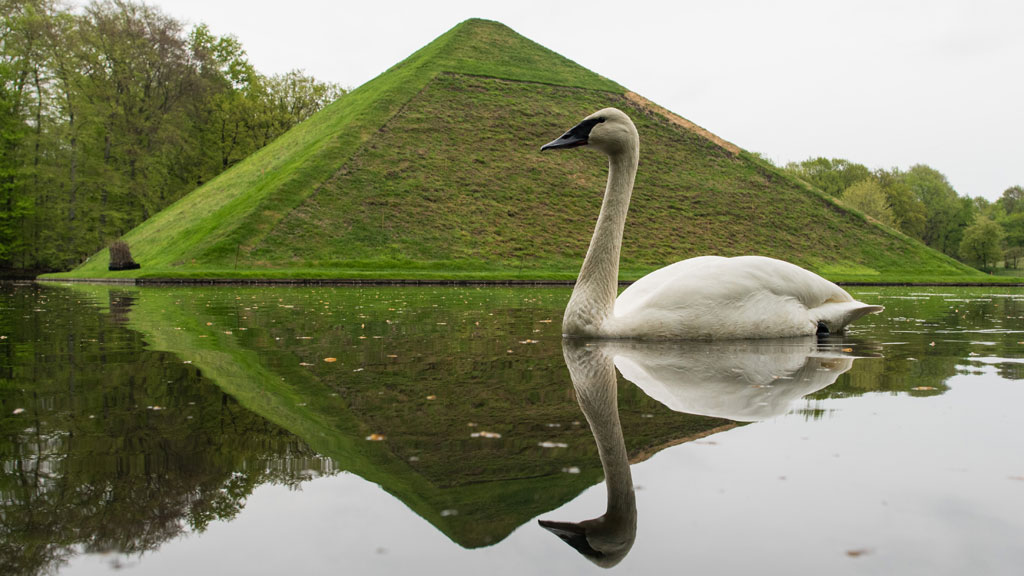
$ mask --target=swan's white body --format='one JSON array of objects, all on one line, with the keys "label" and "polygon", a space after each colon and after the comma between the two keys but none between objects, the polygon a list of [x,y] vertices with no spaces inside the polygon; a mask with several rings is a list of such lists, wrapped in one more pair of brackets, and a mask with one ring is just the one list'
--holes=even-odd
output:
[{"label": "swan's white body", "polygon": [[639,137],[631,120],[619,110],[610,107],[592,114],[578,125],[541,149],[586,146],[603,151],[609,158],[608,182],[594,234],[563,320],[564,335],[603,338],[712,340],[716,339],[769,338],[815,335],[821,326],[834,333],[863,315],[882,311],[882,307],[861,303],[830,281],[790,263],[760,256],[721,257],[703,256],[678,262],[642,277],[616,298],[619,260],[623,230],[639,159]]}]

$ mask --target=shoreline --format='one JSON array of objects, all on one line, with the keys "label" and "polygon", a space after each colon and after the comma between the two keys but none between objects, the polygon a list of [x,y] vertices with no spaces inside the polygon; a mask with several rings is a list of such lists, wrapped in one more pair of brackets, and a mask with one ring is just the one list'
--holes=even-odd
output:
[{"label": "shoreline", "polygon": [[[37,278],[19,281],[47,283],[81,283],[141,286],[200,285],[249,286],[259,285],[310,286],[551,286],[570,287],[575,285],[575,280],[524,280],[396,279],[277,279],[273,278],[253,279],[211,278]],[[843,282],[834,282],[840,286],[865,287],[1024,287],[1024,282],[867,282],[857,281]],[[628,286],[633,282],[619,280],[619,286]]]}]

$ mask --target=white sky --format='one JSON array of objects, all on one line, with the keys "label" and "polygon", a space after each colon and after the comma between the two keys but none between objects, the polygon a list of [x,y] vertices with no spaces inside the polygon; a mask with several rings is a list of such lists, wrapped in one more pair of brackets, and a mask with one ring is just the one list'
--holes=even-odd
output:
[{"label": "white sky", "polygon": [[500,2],[440,0],[337,0],[147,0],[187,24],[207,23],[216,35],[234,34],[241,40],[256,68],[267,75],[299,68],[316,77],[354,88],[379,74],[461,21],[475,16],[500,21],[525,36],[634,91],[748,150],[762,153],[779,164],[815,156],[842,157],[877,169],[925,163],[945,174],[960,194],[997,199],[1008,186],[1024,183],[1024,2],[987,0],[873,1],[784,0],[773,2],[734,0],[675,1],[521,0]]}]

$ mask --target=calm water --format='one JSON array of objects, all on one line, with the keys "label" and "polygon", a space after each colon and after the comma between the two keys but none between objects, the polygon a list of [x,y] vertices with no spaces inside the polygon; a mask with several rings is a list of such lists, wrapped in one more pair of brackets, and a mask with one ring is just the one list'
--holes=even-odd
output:
[{"label": "calm water", "polygon": [[688,345],[562,344],[559,321],[569,290],[538,288],[139,288],[0,284],[0,574],[212,573],[265,574],[591,574],[612,571],[624,574],[1020,574],[1024,561],[1024,289],[857,289],[859,299],[887,306],[884,314],[863,319],[843,338]]}]

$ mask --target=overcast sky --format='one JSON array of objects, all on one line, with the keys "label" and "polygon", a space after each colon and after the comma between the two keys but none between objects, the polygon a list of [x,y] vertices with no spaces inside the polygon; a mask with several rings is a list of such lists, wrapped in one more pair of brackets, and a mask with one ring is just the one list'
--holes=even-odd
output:
[{"label": "overcast sky", "polygon": [[216,35],[233,34],[240,39],[257,69],[269,75],[297,68],[352,89],[374,77],[461,21],[475,16],[500,21],[525,36],[634,91],[746,149],[764,154],[780,165],[814,156],[841,157],[875,168],[906,168],[922,162],[944,173],[960,194],[995,199],[1010,185],[1024,185],[1024,2],[1017,0],[854,1],[790,0],[771,2],[733,0],[630,2],[547,0],[485,1],[295,0],[147,0],[187,24],[207,23]]}]

